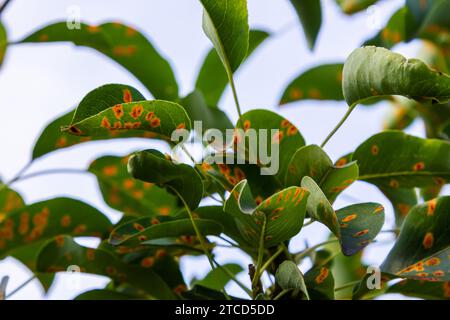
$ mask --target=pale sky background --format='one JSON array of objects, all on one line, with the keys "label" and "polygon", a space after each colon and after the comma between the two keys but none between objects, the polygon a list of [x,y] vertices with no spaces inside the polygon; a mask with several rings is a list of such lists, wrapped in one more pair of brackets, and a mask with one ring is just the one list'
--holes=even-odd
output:
[{"label": "pale sky background", "polygon": [[[302,71],[319,64],[345,61],[346,57],[366,39],[377,32],[369,22],[374,19],[365,11],[350,18],[341,13],[332,0],[323,0],[323,25],[315,51],[309,52],[296,16],[287,0],[249,0],[249,17],[251,26],[272,32],[272,36],[236,74],[236,84],[243,111],[259,108],[266,108],[276,111],[295,123],[309,144],[321,142],[345,112],[345,102],[320,102],[308,101],[292,104],[280,110],[275,106],[285,86]],[[134,86],[150,99],[151,95],[129,72],[90,48],[77,48],[70,44],[29,44],[9,47],[4,65],[0,71],[0,83],[2,122],[0,129],[0,177],[7,182],[29,161],[34,142],[48,122],[71,109],[91,90],[106,83],[122,83]],[[83,21],[93,24],[99,24],[106,21],[119,21],[136,27],[146,35],[160,52],[170,61],[179,83],[181,94],[188,94],[193,88],[198,69],[211,45],[203,33],[201,25],[202,9],[198,0],[14,0],[3,14],[2,19],[8,30],[10,41],[17,40],[49,22],[66,20],[68,7],[75,5],[80,7]],[[70,196],[84,201],[98,208],[115,222],[120,218],[120,213],[108,207],[101,197],[95,178],[89,175],[51,175],[17,183],[13,186],[30,203],[60,196]],[[165,148],[161,143],[138,140],[122,140],[87,144],[55,153],[36,162],[29,172],[52,168],[86,168],[93,159],[106,154],[123,155],[150,147]],[[326,150],[334,159],[354,149],[363,141],[381,129],[383,119],[388,109],[386,105],[381,104],[374,107],[359,106],[342,128],[328,144]],[[11,298],[16,299],[72,299],[85,290],[103,287],[108,281],[106,277],[83,275],[78,285],[67,275],[60,274],[46,297],[36,280]],[[362,201],[380,202],[386,206],[386,229],[392,229],[394,220],[391,206],[375,187],[358,181],[344,192]],[[11,277],[7,292],[11,291],[32,276],[26,268],[11,258],[0,261],[0,279],[4,274]],[[317,223],[304,229],[292,242],[291,248],[296,251],[303,249],[305,238],[311,244],[323,241],[328,235],[327,229]],[[200,277],[210,270],[206,258],[183,258],[181,263],[187,283],[195,276]],[[392,13],[403,4],[405,0],[383,0],[376,7],[375,21],[382,27]],[[365,252],[364,262],[379,266],[392,244],[372,244]],[[220,262],[236,262],[246,266],[250,259],[234,250],[222,249],[216,251]],[[231,93],[228,88],[219,106],[236,121],[236,114]],[[418,43],[397,46],[395,50],[411,58],[417,53]],[[407,132],[423,136],[423,125],[417,120]],[[335,209],[353,203],[342,195],[336,202]],[[230,293],[242,296],[242,292],[234,283],[226,287]],[[392,239],[392,235],[384,234],[376,238],[381,242]],[[244,271],[239,277],[243,282],[250,283]],[[93,245],[94,241],[82,241],[87,245]],[[308,270],[306,263],[301,270]],[[397,294],[388,298],[400,298]]]}]

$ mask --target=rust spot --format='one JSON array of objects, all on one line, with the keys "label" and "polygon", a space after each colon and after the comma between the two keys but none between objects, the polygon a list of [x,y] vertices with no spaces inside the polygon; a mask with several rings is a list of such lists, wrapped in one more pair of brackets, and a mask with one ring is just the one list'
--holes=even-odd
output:
[{"label": "rust spot", "polygon": [[155,261],[154,257],[149,257],[151,256],[144,258],[141,262],[141,266],[145,268],[150,268],[154,265],[154,261]]},{"label": "rust spot", "polygon": [[371,149],[371,153],[374,155],[378,155],[379,153],[379,147],[376,145],[372,145]]},{"label": "rust spot", "polygon": [[349,215],[345,217],[340,221],[342,222],[349,222],[357,218],[357,214],[353,214]]},{"label": "rust spot", "polygon": [[142,105],[137,105],[133,107],[131,112],[130,113],[131,116],[135,119],[137,119],[142,115],[144,108]]},{"label": "rust spot", "polygon": [[436,209],[437,199],[433,199],[433,200],[428,201],[427,206],[427,215],[430,216],[434,215],[435,209]]},{"label": "rust spot", "polygon": [[413,165],[413,170],[416,171],[420,171],[424,169],[425,167],[425,163],[423,162],[419,162]]},{"label": "rust spot", "polygon": [[113,106],[112,109],[114,114],[116,118],[120,120],[124,114],[123,108],[124,107],[120,104]]},{"label": "rust spot", "polygon": [[287,135],[290,136],[296,135],[298,131],[298,129],[293,125],[292,125],[288,128],[287,133]]},{"label": "rust spot", "polygon": [[293,100],[297,100],[303,98],[303,94],[302,90],[301,90],[297,88],[294,88],[290,90],[290,98]]},{"label": "rust spot", "polygon": [[328,276],[329,274],[329,272],[328,268],[324,267],[322,267],[319,274],[315,279],[315,281],[318,285],[319,284],[323,283]]},{"label": "rust spot", "polygon": [[429,232],[427,232],[424,237],[422,242],[423,246],[425,249],[429,249],[433,246],[434,242],[434,237],[433,233]]},{"label": "rust spot", "polygon": [[369,233],[369,230],[367,229],[363,229],[365,230],[362,230],[358,232],[357,232],[352,236],[355,237],[360,237]]}]

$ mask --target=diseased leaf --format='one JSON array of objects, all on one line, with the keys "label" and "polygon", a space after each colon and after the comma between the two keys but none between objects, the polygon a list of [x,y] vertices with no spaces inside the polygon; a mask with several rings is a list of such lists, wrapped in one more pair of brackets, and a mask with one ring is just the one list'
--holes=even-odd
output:
[{"label": "diseased leaf", "polygon": [[80,29],[68,30],[66,22],[58,22],[47,26],[26,37],[21,43],[64,42],[72,42],[76,45],[90,47],[109,57],[121,65],[135,76],[139,80],[140,80],[156,99],[174,100],[178,98],[178,86],[173,72],[169,64],[153,46],[145,36],[133,28],[116,22],[103,24],[98,26],[89,25],[82,23]]},{"label": "diseased leaf", "polygon": [[[190,219],[175,219],[171,217],[157,216],[159,217],[147,217],[138,219],[122,225],[115,229],[111,232],[109,242],[115,246],[119,245],[126,246],[137,246],[146,241],[157,239],[186,236],[193,236],[197,235]],[[215,221],[203,219],[196,219],[196,225],[201,234],[206,235],[219,235],[223,229],[221,225]]]},{"label": "diseased leaf", "polygon": [[279,103],[280,105],[297,101],[310,99],[315,100],[344,100],[342,89],[343,64],[325,64],[310,69],[302,73],[289,84],[282,95]]},{"label": "diseased leaf", "polygon": [[[199,72],[195,85],[196,89],[202,92],[205,98],[206,104],[211,108],[215,108],[224,92],[228,83],[228,77],[223,64],[216,50],[212,48],[208,53]],[[247,54],[244,61],[249,58],[252,53],[269,37],[269,33],[262,30],[250,30],[249,37],[249,45]]]},{"label": "diseased leaf", "polygon": [[227,269],[233,276],[235,276],[244,270],[241,265],[235,264],[230,263],[228,264],[224,264],[221,268],[217,268],[209,272],[202,280],[198,280],[194,282],[194,285],[199,285],[215,290],[219,291],[223,289],[232,279],[230,278],[229,274],[225,272],[222,268]]},{"label": "diseased leaf", "polygon": [[277,284],[284,290],[292,289],[294,291],[293,295],[295,296],[301,293],[301,295],[305,297],[306,300],[309,300],[308,290],[307,289],[304,278],[302,273],[298,267],[294,262],[290,261],[284,261],[278,268],[275,276]]},{"label": "diseased leaf", "polygon": [[305,273],[304,278],[306,285],[308,289],[309,295],[312,300],[334,300],[334,278],[332,272],[330,268],[332,263],[332,257],[330,251],[321,250],[316,252],[316,256],[314,260],[314,264],[309,271]]},{"label": "diseased leaf", "polygon": [[335,212],[340,225],[340,242],[343,254],[347,256],[353,255],[368,245],[377,235],[380,231],[384,223],[384,207],[377,203],[361,203],[348,206],[340,209]]},{"label": "diseased leaf", "polygon": [[354,153],[353,160],[358,162],[360,174],[359,179],[369,182],[383,188],[408,188],[430,186],[443,186],[450,177],[450,144],[444,141],[429,139],[424,139],[408,135],[399,131],[386,131],[373,136],[359,146]]},{"label": "diseased leaf", "polygon": [[354,107],[358,104],[374,97],[390,95],[402,95],[418,101],[428,101],[434,104],[439,102],[443,103],[450,100],[450,77],[447,75],[429,68],[426,64],[419,60],[415,59],[406,59],[401,55],[380,47],[364,47],[355,50],[348,58],[344,66],[343,77],[343,91],[345,99],[350,107]]},{"label": "diseased leaf", "polygon": [[[241,234],[249,247],[256,247],[260,240],[263,230],[264,245],[267,249],[293,237],[299,232],[302,227],[306,209],[306,201],[310,193],[301,187],[290,187],[283,190],[262,201],[259,205],[255,204],[249,185],[245,179],[235,186],[225,204],[224,211],[233,216]],[[262,228],[265,224],[265,229]]]},{"label": "diseased leaf", "polygon": [[249,44],[249,34],[247,0],[225,0],[218,2],[214,0],[200,0],[204,8],[203,17],[203,30],[213,44],[228,74],[228,78],[232,78],[232,73],[236,70],[247,55]]},{"label": "diseased leaf", "polygon": [[396,293],[411,297],[426,299],[437,300],[446,300],[450,298],[450,282],[438,282],[422,281],[409,279],[405,279],[389,287],[386,291],[386,293]]},{"label": "diseased leaf", "polygon": [[290,0],[290,2],[295,9],[303,28],[303,31],[309,47],[312,50],[314,47],[321,27],[322,21],[322,13],[321,4],[320,0],[312,0],[308,1],[296,0]]},{"label": "diseased leaf", "polygon": [[25,204],[20,194],[13,190],[0,184],[0,223],[5,219],[6,219],[8,213],[12,211],[20,208],[24,206]]},{"label": "diseased leaf", "polygon": [[403,41],[410,41],[414,36],[417,31],[417,26],[413,16],[410,10],[406,7],[402,7],[392,15],[387,24],[376,36],[370,39],[363,44],[367,46],[371,46],[384,47],[390,49],[395,45]]},{"label": "diseased leaf", "polygon": [[380,204],[374,203],[363,203],[357,204],[340,209],[335,212],[330,203],[320,188],[312,178],[306,176],[302,179],[301,186],[309,191],[310,195],[307,202],[307,211],[310,217],[326,225],[340,241],[342,251],[346,256],[353,255],[368,245],[376,236],[381,229],[384,222],[384,208]]},{"label": "diseased leaf", "polygon": [[376,3],[379,0],[336,0],[336,2],[340,7],[343,12],[347,14],[353,14],[361,11]]},{"label": "diseased leaf", "polygon": [[13,250],[32,244],[36,242],[52,238],[57,235],[66,234],[76,236],[89,236],[102,237],[111,227],[111,223],[103,214],[96,209],[80,201],[67,198],[56,198],[51,200],[39,202],[31,205],[26,206],[6,214],[5,218],[0,223],[0,256],[6,256]]},{"label": "diseased leaf", "polygon": [[385,196],[389,199],[392,204],[394,210],[396,223],[397,226],[401,226],[405,218],[409,212],[411,208],[415,206],[418,202],[418,198],[415,189],[397,188],[387,187],[379,188]]},{"label": "diseased leaf", "polygon": [[143,131],[147,132],[147,137],[153,137],[157,136],[168,139],[176,129],[190,129],[190,120],[183,107],[175,103],[161,100],[145,101],[143,96],[139,92],[133,88],[128,86],[113,84],[109,84],[96,89],[91,92],[85,97],[77,108],[73,119],[70,125],[63,130],[77,136],[86,136],[105,137],[117,134],[124,131]]},{"label": "diseased leaf", "polygon": [[404,222],[400,234],[396,243],[381,266],[382,271],[396,275],[402,278],[408,278],[420,280],[439,281],[449,281],[450,279],[448,254],[450,254],[449,238],[450,234],[450,217],[449,213],[450,205],[450,196],[437,198],[416,206],[411,210]]},{"label": "diseased leaf", "polygon": [[354,162],[345,163],[342,161],[335,166],[326,153],[319,147],[315,145],[310,145],[299,148],[290,160],[286,174],[285,181],[285,186],[299,185],[304,177],[308,176],[314,179],[325,195],[332,204],[338,195],[356,180],[358,176],[358,165]]},{"label": "diseased leaf", "polygon": [[[262,168],[261,175],[274,175],[277,180],[282,182],[285,176],[289,161],[298,148],[305,145],[305,141],[296,126],[288,120],[273,112],[266,110],[258,109],[249,111],[242,115],[242,118],[237,122],[236,127],[243,129],[244,137],[240,135],[237,136],[238,141],[237,148],[242,146],[239,141],[245,142],[246,159],[253,160],[251,163],[257,162]],[[278,159],[278,162],[273,161]]]},{"label": "diseased leaf", "polygon": [[155,184],[168,189],[168,191],[174,193],[184,201],[192,209],[197,208],[203,196],[204,189],[202,179],[196,170],[188,165],[184,164],[178,164],[167,158],[160,152],[156,150],[146,150],[134,154],[130,156],[128,164],[128,170],[134,178],[142,181]]},{"label": "diseased leaf", "polygon": [[[222,156],[224,157],[219,159],[220,162],[211,160],[208,156],[201,166],[202,172],[208,177],[212,179],[218,186],[219,190],[224,191],[230,191],[241,181],[245,179],[248,181],[253,197],[257,203],[260,203],[263,199],[268,197],[282,189],[282,184],[275,175],[262,175],[261,172],[262,167],[256,164],[250,164],[245,161],[247,160],[234,154],[229,153]],[[240,160],[242,164],[239,164]],[[212,164],[208,163],[215,162]]]},{"label": "diseased leaf", "polygon": [[384,121],[384,129],[393,130],[402,130],[410,126],[418,116],[418,111],[416,107],[417,102],[403,97],[398,96],[391,99],[391,107],[389,113]]},{"label": "diseased leaf", "polygon": [[99,249],[93,249],[80,246],[71,238],[67,236],[58,236],[44,247],[41,252],[38,259],[37,266],[38,271],[52,273],[66,271],[69,266],[76,265],[80,267],[81,272],[103,275],[111,278],[118,284],[128,284],[158,299],[174,299],[175,295],[164,281],[154,272],[148,268],[139,267],[125,264],[116,258],[107,251]]},{"label": "diseased leaf", "polygon": [[0,68],[2,64],[4,59],[7,47],[7,41],[8,43],[6,30],[2,23],[0,21]]},{"label": "diseased leaf", "polygon": [[109,206],[126,214],[139,216],[160,215],[173,215],[178,209],[177,198],[154,184],[140,181],[132,178],[127,169],[128,157],[104,156],[95,160],[89,167],[89,171],[95,175],[98,181],[101,192],[105,201]]}]

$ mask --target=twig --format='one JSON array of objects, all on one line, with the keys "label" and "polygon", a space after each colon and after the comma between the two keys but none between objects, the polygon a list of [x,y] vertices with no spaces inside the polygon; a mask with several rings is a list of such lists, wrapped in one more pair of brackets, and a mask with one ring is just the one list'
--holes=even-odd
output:
[{"label": "twig", "polygon": [[9,4],[10,4],[11,0],[5,0],[1,6],[0,7],[0,16]]},{"label": "twig", "polygon": [[36,275],[33,275],[33,276],[18,287],[15,289],[10,293],[6,296],[6,299],[10,298],[13,295],[22,289],[26,286],[36,278]]}]

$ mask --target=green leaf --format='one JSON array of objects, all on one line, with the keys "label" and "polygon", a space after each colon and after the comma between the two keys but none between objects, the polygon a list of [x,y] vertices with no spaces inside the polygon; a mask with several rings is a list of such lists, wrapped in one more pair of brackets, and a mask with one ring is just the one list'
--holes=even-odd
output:
[{"label": "green leaf", "polygon": [[76,45],[90,47],[102,53],[117,62],[130,72],[145,85],[155,98],[159,99],[174,100],[178,98],[178,86],[170,65],[160,54],[143,34],[131,27],[116,22],[112,23],[107,23],[97,26],[89,25],[82,23],[80,29],[70,30],[67,27],[66,22],[58,22],[47,26],[26,37],[21,43],[58,42],[72,42]]},{"label": "green leaf", "polygon": [[264,221],[266,225],[264,235],[264,246],[268,248],[272,247],[295,236],[302,228],[306,210],[306,201],[310,193],[301,187],[289,187],[275,194],[263,201],[258,206],[254,201],[247,180],[243,180],[236,185],[226,202],[223,210],[234,217],[242,236],[246,240],[246,244],[251,247],[256,247],[260,240],[263,229]]},{"label": "green leaf", "polygon": [[295,9],[303,28],[303,31],[309,47],[311,50],[314,48],[317,38],[319,32],[321,27],[322,21],[322,13],[321,4],[320,0],[305,1],[299,0],[290,0],[290,2]]},{"label": "green leaf", "polygon": [[89,172],[93,173],[96,177],[105,202],[111,207],[115,209],[130,215],[147,216],[152,214],[169,215],[173,215],[178,209],[177,198],[166,191],[151,183],[143,182],[132,178],[127,169],[128,157],[104,156],[95,160],[89,167]]},{"label": "green leaf", "polygon": [[304,177],[308,176],[314,179],[325,195],[331,203],[336,199],[338,195],[356,180],[358,176],[358,165],[354,162],[339,163],[338,165],[333,165],[333,163],[326,153],[319,147],[315,145],[309,145],[304,147],[299,148],[290,160],[286,174],[285,181],[285,186],[299,185]]},{"label": "green leaf", "polygon": [[343,12],[347,14],[353,14],[361,11],[376,3],[379,0],[336,0],[336,2],[340,7]]},{"label": "green leaf", "polygon": [[[190,219],[175,219],[171,217],[157,216],[159,217],[144,217],[119,226],[111,232],[109,242],[115,246],[119,245],[126,246],[137,246],[150,240],[165,238],[187,236],[193,236],[197,235]],[[223,229],[219,223],[211,220],[203,219],[196,219],[196,224],[201,234],[206,235],[219,235]]]},{"label": "green leaf", "polygon": [[291,81],[283,93],[279,103],[280,105],[297,101],[310,99],[317,100],[344,100],[342,89],[343,64],[325,64],[307,70]]},{"label": "green leaf", "polygon": [[194,284],[209,288],[215,290],[219,291],[223,289],[232,279],[230,278],[229,274],[225,272],[222,268],[227,269],[233,276],[235,276],[244,270],[241,265],[230,263],[229,264],[225,264],[220,268],[215,269],[211,271],[201,280],[195,281]]},{"label": "green leaf", "polygon": [[379,97],[389,95],[402,95],[420,101],[428,101],[434,104],[446,102],[450,100],[450,77],[440,72],[430,69],[426,64],[419,60],[415,59],[406,59],[401,55],[380,47],[364,47],[355,50],[348,58],[344,66],[343,91],[345,99],[350,107],[355,107],[356,105],[374,97]]},{"label": "green leaf", "polygon": [[142,298],[134,296],[124,293],[116,291],[105,289],[93,289],[95,290],[88,291],[81,294],[77,296],[74,300],[108,300],[106,301],[115,300],[137,300],[142,299]]},{"label": "green leaf", "polygon": [[[283,117],[273,112],[266,110],[259,109],[249,111],[242,115],[242,118],[237,122],[236,127],[243,129],[245,136],[245,141],[248,141],[245,146],[248,151],[247,159],[257,159],[261,167],[265,167],[279,169],[268,175],[274,175],[277,180],[282,182],[286,174],[289,161],[298,148],[305,145],[305,141],[296,126]],[[250,129],[255,130],[257,136],[254,138],[246,131]],[[266,154],[270,159],[262,159],[261,154]],[[278,168],[276,168],[273,159],[278,159]],[[238,137],[240,141],[244,141],[244,137]],[[275,145],[278,149],[278,155],[274,149]],[[266,129],[266,134],[262,131]],[[268,164],[268,160],[273,160]]]},{"label": "green leaf", "polygon": [[312,178],[305,176],[301,182],[301,186],[306,189],[310,192],[310,196],[307,202],[307,212],[312,219],[319,221],[327,226],[332,232],[338,236],[340,235],[339,225],[333,208],[328,200],[320,188]]},{"label": "green leaf", "polygon": [[70,237],[65,236],[58,236],[56,239],[48,243],[42,250],[38,258],[37,267],[38,271],[53,273],[62,271],[66,271],[69,266],[75,265],[80,267],[81,272],[102,275],[106,276],[114,280],[117,284],[122,285],[126,283],[134,287],[143,291],[156,298],[163,299],[175,299],[174,294],[160,276],[148,268],[139,267],[125,264],[116,258],[110,252],[100,249],[93,249],[80,246]]},{"label": "green leaf", "polygon": [[411,210],[404,222],[400,234],[396,243],[381,266],[382,271],[404,278],[408,278],[420,280],[443,281],[450,281],[449,265],[450,243],[449,220],[450,196],[437,198],[416,206]]},{"label": "green leaf", "polygon": [[216,129],[225,132],[225,130],[233,128],[233,125],[227,115],[221,110],[217,108],[213,108],[209,107],[207,103],[203,94],[199,90],[195,90],[187,96],[181,100],[181,104],[182,104],[191,120],[191,127],[194,127],[194,121],[201,121],[202,128],[201,132],[196,132],[201,135],[207,130],[210,129]]},{"label": "green leaf", "polygon": [[389,287],[386,291],[386,293],[395,293],[400,294],[411,297],[415,297],[424,299],[439,300],[448,300],[450,297],[450,287],[449,282],[438,282],[422,281],[409,279],[405,279]]},{"label": "green leaf", "polygon": [[330,269],[332,260],[330,260],[332,257],[330,252],[325,250],[321,250],[316,252],[316,256],[312,267],[309,271],[305,273],[304,278],[306,285],[308,289],[309,295],[312,300],[334,300],[334,278],[331,270]]},{"label": "green leaf", "polygon": [[81,102],[76,111],[71,124],[63,130],[77,136],[94,136],[106,137],[117,134],[124,131],[146,131],[148,137],[159,136],[166,139],[170,138],[173,132],[177,129],[190,129],[190,120],[183,107],[175,103],[161,100],[145,101],[143,96],[139,92],[133,88],[128,86],[115,84],[110,84],[98,88],[90,92]]},{"label": "green leaf", "polygon": [[[184,299],[191,300],[226,300],[226,297],[222,292],[198,285],[195,285],[192,289],[188,291],[181,294]],[[232,299],[236,300],[236,297]]]},{"label": "green leaf", "polygon": [[384,207],[377,203],[361,203],[359,204],[351,205],[338,210],[336,212],[337,219],[340,224],[340,242],[343,254],[349,256],[354,254],[366,247],[377,235],[380,231],[384,223]]},{"label": "green leaf", "polygon": [[192,209],[197,208],[203,196],[203,183],[201,178],[195,169],[185,164],[178,164],[167,158],[157,150],[146,150],[134,154],[130,156],[128,164],[128,169],[132,176],[137,179],[145,182],[154,183],[159,186],[167,188],[169,192],[173,192],[185,202]]},{"label": "green leaf", "polygon": [[36,270],[36,264],[38,256],[41,250],[44,246],[47,240],[42,240],[36,242],[29,245],[23,246],[13,250],[8,253],[8,255],[18,260],[26,266],[36,277],[38,279],[44,290],[44,292],[48,292],[53,283],[54,279],[54,274],[41,273]]},{"label": "green leaf", "polygon": [[396,131],[386,131],[373,136],[359,146],[354,153],[353,160],[358,162],[360,174],[359,179],[369,182],[383,188],[408,188],[430,186],[443,186],[450,177],[450,144],[444,141],[431,139],[424,139],[408,135],[402,132]]},{"label": "green leaf", "polygon": [[247,55],[249,44],[249,34],[247,0],[225,0],[218,2],[214,0],[200,0],[204,8],[203,17],[203,30],[213,44],[226,70],[229,79],[232,78],[232,73],[236,70]]},{"label": "green leaf", "polygon": [[309,300],[308,290],[307,290],[304,278],[302,273],[298,267],[294,262],[290,261],[284,261],[278,268],[275,276],[277,284],[284,290],[289,290],[291,289],[295,291],[294,296],[301,292],[304,297]]},{"label": "green leaf", "polygon": [[[221,224],[223,228],[223,233],[240,244],[245,243],[245,241],[242,237],[236,223],[235,219],[230,215],[226,214],[222,206],[206,206],[197,208],[193,213],[194,216],[197,216],[201,219],[203,219],[215,221]],[[187,218],[188,216],[187,212],[184,210],[177,215],[176,218]]]},{"label": "green leaf", "polygon": [[40,202],[9,212],[6,216],[0,223],[0,256],[8,255],[11,251],[22,247],[30,245],[36,242],[52,238],[57,235],[63,234],[67,234],[75,236],[90,236],[101,237],[110,229],[111,225],[110,221],[100,212],[96,209],[80,201],[67,198],[58,198]]},{"label": "green leaf", "polygon": [[[225,90],[228,83],[228,77],[222,61],[216,51],[212,48],[207,55],[199,72],[195,85],[196,89],[202,92],[205,98],[205,101],[208,106],[214,108],[218,103]],[[247,54],[244,60],[248,59],[253,52],[270,36],[268,32],[260,30],[250,30],[249,37],[249,45]]]},{"label": "green leaf", "polygon": [[6,30],[2,23],[0,21],[0,68],[2,64],[4,59],[7,47],[7,43],[8,43]]}]

